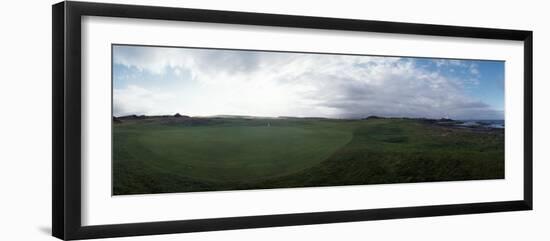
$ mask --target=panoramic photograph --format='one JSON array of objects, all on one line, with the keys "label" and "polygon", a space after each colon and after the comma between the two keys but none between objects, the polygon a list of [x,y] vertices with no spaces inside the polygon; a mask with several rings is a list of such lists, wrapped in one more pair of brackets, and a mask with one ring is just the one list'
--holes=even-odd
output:
[{"label": "panoramic photograph", "polygon": [[113,44],[112,49],[112,195],[120,195],[334,186],[504,179],[504,110],[504,61],[360,55],[328,53],[278,52],[273,51],[151,46]]}]

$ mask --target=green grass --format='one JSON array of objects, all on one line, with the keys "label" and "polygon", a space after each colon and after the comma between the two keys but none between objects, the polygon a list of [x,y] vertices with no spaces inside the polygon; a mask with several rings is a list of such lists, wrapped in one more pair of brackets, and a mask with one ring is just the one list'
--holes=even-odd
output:
[{"label": "green grass", "polygon": [[274,188],[412,182],[493,179],[504,177],[504,134],[499,131],[476,131],[438,126],[415,120],[387,119],[363,120],[293,119],[255,119],[225,118],[191,122],[173,123],[151,120],[124,121],[113,125],[113,191],[114,195],[127,194]]}]

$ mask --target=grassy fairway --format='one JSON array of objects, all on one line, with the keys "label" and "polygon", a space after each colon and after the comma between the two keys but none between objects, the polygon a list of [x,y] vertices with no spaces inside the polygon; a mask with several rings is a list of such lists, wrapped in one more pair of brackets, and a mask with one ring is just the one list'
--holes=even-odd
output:
[{"label": "grassy fairway", "polygon": [[504,136],[502,131],[484,131],[444,127],[415,120],[387,119],[363,120],[213,118],[204,119],[160,117],[154,118],[127,120],[113,124],[113,191],[115,195],[122,194],[153,193],[222,190],[317,186],[456,180],[504,178]]}]

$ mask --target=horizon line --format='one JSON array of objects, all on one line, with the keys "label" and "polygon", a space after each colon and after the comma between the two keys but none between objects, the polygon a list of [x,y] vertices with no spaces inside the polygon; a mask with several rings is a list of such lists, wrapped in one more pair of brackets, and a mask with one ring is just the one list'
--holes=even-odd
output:
[{"label": "horizon line", "polygon": [[235,117],[264,118],[276,119],[293,118],[300,118],[305,119],[309,118],[324,119],[349,120],[362,120],[370,118],[375,119],[375,118],[386,119],[416,119],[439,120],[456,120],[460,121],[485,120],[505,120],[504,118],[500,119],[480,119],[476,118],[458,119],[446,117],[439,117],[441,118],[433,117],[417,117],[395,116],[369,115],[364,117],[352,118],[339,118],[331,117],[309,116],[266,116],[244,115],[229,114],[207,115],[187,115],[178,113],[172,114],[158,114],[154,115],[140,114],[132,114],[116,116],[117,115],[112,115],[113,118],[136,117],[177,117],[178,114],[180,117],[197,118],[226,118]]}]

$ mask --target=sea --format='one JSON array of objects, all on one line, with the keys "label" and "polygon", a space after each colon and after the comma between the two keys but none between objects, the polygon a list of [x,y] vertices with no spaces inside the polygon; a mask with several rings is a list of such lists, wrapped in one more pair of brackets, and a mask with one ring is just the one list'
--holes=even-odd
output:
[{"label": "sea", "polygon": [[493,128],[502,129],[505,127],[505,123],[504,120],[460,120],[464,123],[458,125],[464,126],[468,126],[472,127],[476,126]]}]

